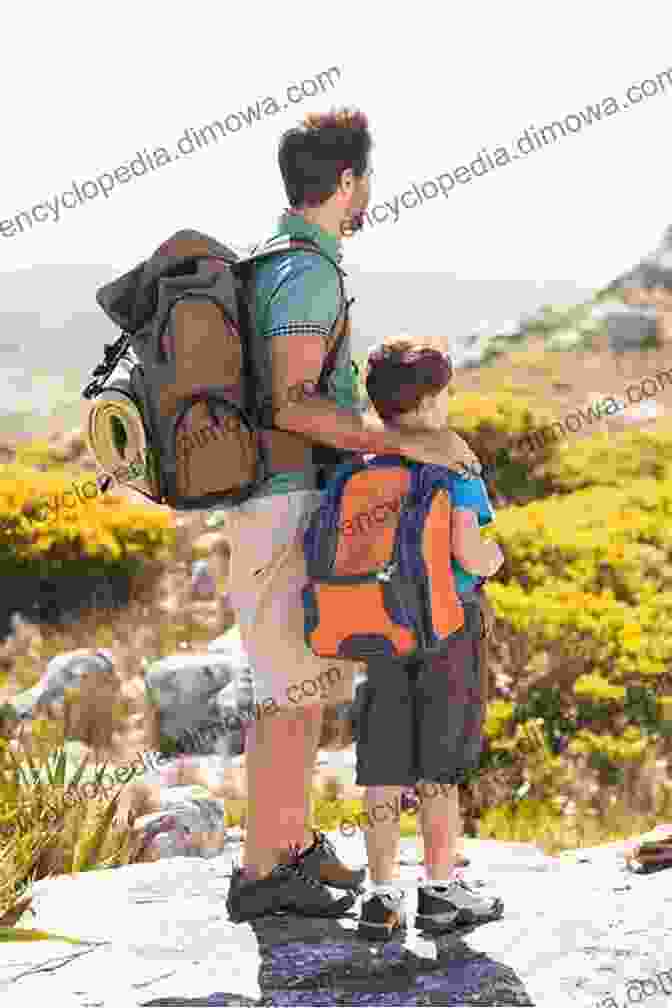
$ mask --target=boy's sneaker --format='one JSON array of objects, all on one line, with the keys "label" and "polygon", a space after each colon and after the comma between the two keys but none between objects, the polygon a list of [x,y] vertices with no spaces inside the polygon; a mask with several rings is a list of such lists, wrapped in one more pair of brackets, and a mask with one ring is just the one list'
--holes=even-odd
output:
[{"label": "boy's sneaker", "polygon": [[350,869],[340,861],[333,846],[324,833],[314,830],[314,841],[313,845],[297,856],[302,871],[324,884],[337,889],[352,890],[360,890],[366,876],[366,868],[360,869]]},{"label": "boy's sneaker", "polygon": [[339,917],[348,912],[356,902],[356,893],[350,893],[337,899],[326,886],[304,873],[297,864],[280,864],[267,876],[258,880],[244,880],[242,868],[234,867],[225,906],[231,920],[235,923],[269,915],[290,913],[302,916],[319,917]]},{"label": "boy's sneaker", "polygon": [[376,941],[386,941],[398,934],[406,931],[407,924],[404,898],[402,894],[374,893],[363,901],[357,933],[358,937]]},{"label": "boy's sneaker", "polygon": [[478,895],[460,878],[446,886],[438,887],[426,886],[419,889],[418,896],[418,906],[415,923],[417,929],[438,934],[451,932],[464,926],[484,923],[498,919],[502,916],[504,908],[502,899],[482,897]]}]

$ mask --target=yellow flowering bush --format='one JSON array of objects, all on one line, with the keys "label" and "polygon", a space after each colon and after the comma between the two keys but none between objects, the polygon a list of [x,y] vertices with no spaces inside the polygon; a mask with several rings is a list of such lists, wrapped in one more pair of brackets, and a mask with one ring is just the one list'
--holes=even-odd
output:
[{"label": "yellow flowering bush", "polygon": [[566,492],[592,486],[622,486],[645,477],[651,477],[657,480],[669,479],[672,474],[672,423],[659,421],[653,429],[640,429],[615,433],[601,432],[584,439],[559,442],[544,469],[554,489]]},{"label": "yellow flowering bush", "polygon": [[[46,560],[58,553],[59,564],[70,558],[99,557],[112,563],[128,559],[138,553],[149,555],[172,543],[174,535],[174,517],[169,512],[129,502],[121,497],[100,493],[90,473],[74,474],[61,470],[41,472],[25,465],[15,464],[0,467],[0,553],[3,563],[21,565]],[[86,487],[94,488],[94,493],[85,494]]]},{"label": "yellow flowering bush", "polygon": [[448,401],[446,413],[449,426],[456,428],[460,427],[467,433],[475,433],[482,427],[486,426],[502,434],[509,440],[542,423],[552,420],[551,414],[547,407],[522,394],[517,394],[515,387],[508,386],[505,395],[489,396],[457,390],[455,395]]},{"label": "yellow flowering bush", "polygon": [[541,716],[548,743],[566,759],[584,757],[606,786],[619,782],[624,760],[640,767],[654,744],[658,753],[670,750],[672,735],[672,698],[662,695],[672,657],[672,577],[667,561],[671,548],[672,480],[648,478],[613,487],[597,486],[498,511],[493,530],[507,560],[499,576],[487,586],[488,596],[498,617],[499,641],[492,656],[514,685],[505,699],[498,695],[489,705],[484,732],[488,744],[484,767],[507,768],[511,783],[529,761],[519,728],[531,717]]},{"label": "yellow flowering bush", "polygon": [[600,700],[624,700],[626,695],[626,691],[624,687],[612,685],[605,678],[598,674],[587,674],[579,677],[574,685],[574,691],[577,696],[585,696]]},{"label": "yellow flowering bush", "polygon": [[[489,586],[488,595],[500,620],[507,624],[508,632],[521,636],[528,659],[537,651],[556,645],[559,665],[571,656],[572,666],[576,673],[585,674],[597,666],[604,670],[615,680],[654,680],[663,675],[672,660],[672,597],[668,594],[637,610],[605,593],[599,596],[573,591],[569,582],[564,591],[557,586],[526,591],[516,583],[504,585],[494,583]],[[639,616],[639,622],[635,621],[634,612]]]},{"label": "yellow flowering bush", "polygon": [[35,605],[44,606],[56,616],[58,607],[70,612],[105,580],[123,595],[129,578],[137,574],[147,562],[161,559],[176,541],[173,513],[99,492],[90,472],[78,474],[62,467],[41,471],[23,463],[0,466],[0,573],[13,587],[12,597],[3,599],[6,620],[10,607],[25,612]]},{"label": "yellow flowering bush", "polygon": [[568,581],[576,591],[598,596],[606,592],[631,605],[647,603],[672,586],[672,571],[667,562],[672,549],[672,480],[641,479],[623,487],[600,486],[578,491],[568,496],[555,496],[539,502],[498,511],[494,534],[507,555],[505,575],[506,582],[516,582],[526,590]]},{"label": "yellow flowering bush", "polygon": [[543,842],[546,837],[553,837],[560,829],[563,819],[562,813],[557,806],[557,802],[552,799],[524,799],[519,802],[507,802],[485,810],[479,821],[478,833],[480,838],[506,839],[511,842]]},{"label": "yellow flowering bush", "polygon": [[488,705],[486,720],[484,726],[484,734],[489,738],[497,738],[501,736],[504,728],[510,723],[514,713],[515,705],[511,702],[500,700],[495,700]]},{"label": "yellow flowering bush", "polygon": [[584,729],[578,732],[576,737],[568,744],[571,753],[597,754],[605,757],[612,763],[617,763],[640,760],[650,745],[650,741],[642,735],[638,728],[631,725],[626,728],[621,736],[615,737],[609,734],[599,735],[589,730]]},{"label": "yellow flowering bush", "polygon": [[552,422],[555,418],[548,406],[530,396],[527,391],[510,383],[497,390],[497,394],[485,395],[456,389],[456,394],[448,400],[446,411],[447,425],[465,435],[479,457],[492,458],[500,447],[514,448],[516,440],[538,427]]}]

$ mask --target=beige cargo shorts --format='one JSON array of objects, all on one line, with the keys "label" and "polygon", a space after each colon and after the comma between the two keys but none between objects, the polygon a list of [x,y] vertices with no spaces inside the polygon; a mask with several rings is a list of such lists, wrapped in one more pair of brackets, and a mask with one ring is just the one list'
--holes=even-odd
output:
[{"label": "beige cargo shorts", "polygon": [[307,580],[302,538],[310,516],[323,499],[320,491],[295,491],[290,493],[254,498],[225,513],[218,525],[227,537],[231,549],[229,595],[254,674],[255,702],[263,708],[265,704],[292,709],[318,703],[331,704],[350,703],[354,697],[354,672],[365,667],[361,662],[317,658],[305,644],[302,590]]}]

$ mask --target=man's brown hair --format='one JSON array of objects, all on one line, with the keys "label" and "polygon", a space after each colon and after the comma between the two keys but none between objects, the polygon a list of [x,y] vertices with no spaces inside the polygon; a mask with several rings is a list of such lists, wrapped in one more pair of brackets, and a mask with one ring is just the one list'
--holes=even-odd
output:
[{"label": "man's brown hair", "polygon": [[402,340],[385,344],[369,354],[366,381],[367,393],[381,419],[389,421],[401,414],[417,409],[424,397],[439,394],[450,382],[453,372],[452,363],[449,355],[431,347]]},{"label": "man's brown hair", "polygon": [[320,206],[335,193],[342,173],[350,168],[356,178],[362,178],[366,172],[372,141],[367,118],[361,111],[345,107],[322,114],[308,114],[300,125],[285,132],[280,141],[278,156],[279,166],[291,208]]}]

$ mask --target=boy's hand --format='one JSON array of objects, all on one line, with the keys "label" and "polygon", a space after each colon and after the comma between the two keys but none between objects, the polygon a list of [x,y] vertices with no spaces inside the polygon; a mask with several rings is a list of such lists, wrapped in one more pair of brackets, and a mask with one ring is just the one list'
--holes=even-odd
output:
[{"label": "boy's hand", "polygon": [[487,555],[487,561],[490,560],[491,564],[489,572],[484,577],[489,578],[493,578],[500,569],[504,561],[504,554],[498,543],[493,538],[488,542],[484,542],[484,548],[488,550]]},{"label": "boy's hand", "polygon": [[477,457],[462,438],[452,430],[432,431],[418,431],[407,431],[407,437],[404,443],[402,454],[420,463],[445,466],[460,475],[468,477],[478,477],[481,472],[481,465]]}]

